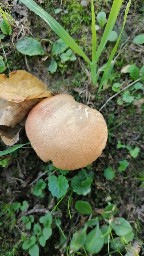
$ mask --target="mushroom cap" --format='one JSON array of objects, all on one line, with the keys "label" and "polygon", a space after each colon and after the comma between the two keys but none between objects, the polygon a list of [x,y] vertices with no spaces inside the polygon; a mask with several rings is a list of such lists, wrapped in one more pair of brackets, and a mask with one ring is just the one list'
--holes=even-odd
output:
[{"label": "mushroom cap", "polygon": [[96,110],[89,107],[83,104],[76,102],[72,96],[65,94],[60,94],[50,98],[46,98],[36,105],[30,112],[27,118],[25,126],[27,135],[30,141],[33,148],[36,152],[39,157],[45,162],[51,160],[56,167],[60,169],[67,170],[73,170],[81,168],[86,166],[90,164],[100,156],[106,144],[107,138],[107,126],[105,121],[101,113]]}]

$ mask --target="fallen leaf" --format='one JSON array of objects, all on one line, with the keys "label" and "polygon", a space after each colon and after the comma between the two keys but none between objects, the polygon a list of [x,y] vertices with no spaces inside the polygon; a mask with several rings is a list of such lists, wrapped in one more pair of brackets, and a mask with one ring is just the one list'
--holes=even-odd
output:
[{"label": "fallen leaf", "polygon": [[2,98],[6,100],[18,103],[23,101],[26,100],[34,99],[39,98],[49,97],[51,96],[51,92],[47,90],[46,86],[43,82],[33,75],[23,70],[19,70],[10,73],[8,79],[5,74],[1,74],[0,77],[0,98]]},{"label": "fallen leaf", "polygon": [[9,79],[3,74],[0,75],[0,136],[3,142],[7,145],[12,145],[16,143],[19,139],[19,133],[22,128],[24,124],[24,120],[28,114],[31,109],[41,100],[46,97],[52,97],[51,92],[47,90],[46,85],[40,80],[38,78],[27,72],[22,70],[18,70],[9,74]]}]

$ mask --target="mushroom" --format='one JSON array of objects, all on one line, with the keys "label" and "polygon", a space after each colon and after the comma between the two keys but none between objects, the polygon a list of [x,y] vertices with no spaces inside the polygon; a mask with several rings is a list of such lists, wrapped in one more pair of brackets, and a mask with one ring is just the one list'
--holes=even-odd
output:
[{"label": "mushroom", "polygon": [[27,118],[25,125],[26,133],[30,141],[33,148],[42,161],[43,160],[45,162],[52,161],[55,167],[65,170],[73,170],[81,168],[86,166],[90,164],[100,156],[106,144],[107,138],[107,128],[106,123],[101,113],[96,110],[89,107],[83,104],[76,102],[72,96],[65,94],[60,94],[50,98],[46,98],[36,105],[30,112]]}]

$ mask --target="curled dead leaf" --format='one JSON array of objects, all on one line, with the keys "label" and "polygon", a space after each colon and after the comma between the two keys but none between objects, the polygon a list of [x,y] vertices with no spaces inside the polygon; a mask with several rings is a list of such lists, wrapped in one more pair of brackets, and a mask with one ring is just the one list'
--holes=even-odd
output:
[{"label": "curled dead leaf", "polygon": [[0,134],[1,138],[6,145],[12,145],[16,143],[19,139],[19,133],[22,127],[22,123],[29,112],[41,99],[52,96],[50,91],[47,90],[46,86],[43,82],[33,75],[23,70],[19,70],[14,72],[10,73],[8,78],[3,74],[0,75]]},{"label": "curled dead leaf", "polygon": [[10,73],[8,79],[5,74],[1,74],[0,77],[0,98],[2,98],[8,101],[16,102],[17,103],[21,102],[25,100],[35,99],[40,98],[49,97],[51,96],[51,92],[47,90],[46,86],[43,82],[33,75],[23,70],[19,70]]}]

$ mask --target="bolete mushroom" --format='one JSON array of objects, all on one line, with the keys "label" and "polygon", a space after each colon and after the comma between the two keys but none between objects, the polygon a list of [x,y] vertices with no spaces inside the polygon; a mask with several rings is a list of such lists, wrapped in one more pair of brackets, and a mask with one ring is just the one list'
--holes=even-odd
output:
[{"label": "bolete mushroom", "polygon": [[84,167],[90,164],[100,156],[106,144],[107,138],[107,128],[106,123],[101,113],[96,110],[89,107],[83,104],[76,102],[72,96],[65,94],[60,94],[50,98],[46,98],[36,105],[30,112],[27,118],[25,127],[26,129],[26,133],[30,141],[32,146],[36,152],[39,157],[45,162],[51,160],[56,167],[60,169],[67,170],[73,170]]}]

